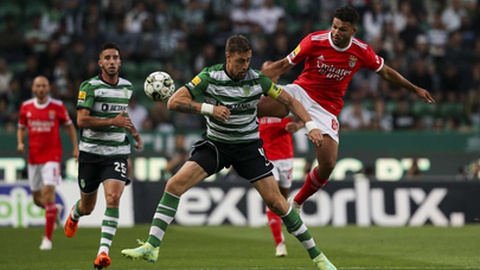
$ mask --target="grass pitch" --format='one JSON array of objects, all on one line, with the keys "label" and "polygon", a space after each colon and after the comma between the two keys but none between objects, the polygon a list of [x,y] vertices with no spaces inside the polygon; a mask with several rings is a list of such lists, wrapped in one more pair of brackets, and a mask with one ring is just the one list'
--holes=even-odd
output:
[{"label": "grass pitch", "polygon": [[[374,227],[361,228],[353,226],[339,228],[335,227],[314,227],[310,229],[318,245],[340,270],[419,270],[423,269],[444,270],[480,269],[480,225],[470,225],[458,228],[444,228],[428,226],[396,228]],[[248,269],[315,269],[304,248],[290,235],[286,234],[288,257],[276,258],[274,254],[274,242],[268,227],[255,228],[226,226],[210,227],[187,227],[175,225],[170,226],[161,247],[159,261],[153,264],[142,261],[135,261],[124,258],[120,252],[123,248],[137,247],[136,238],[146,240],[149,226],[144,225],[131,228],[119,228],[110,252],[112,263],[108,270],[123,269],[197,269],[212,270],[229,269],[233,270]],[[64,237],[62,229],[57,229],[54,234],[54,245],[52,251],[42,251],[38,249],[44,231],[43,227],[20,229],[0,227],[0,269],[92,269],[100,237],[100,228],[80,228],[76,236],[71,239]]]}]

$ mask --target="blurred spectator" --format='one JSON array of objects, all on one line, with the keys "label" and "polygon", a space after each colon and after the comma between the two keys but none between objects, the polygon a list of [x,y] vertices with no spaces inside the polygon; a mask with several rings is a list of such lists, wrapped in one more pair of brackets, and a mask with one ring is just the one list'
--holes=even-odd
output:
[{"label": "blurred spectator", "polygon": [[[175,136],[175,146],[172,152],[171,153],[167,153],[167,158],[168,160],[167,165],[165,169],[165,173],[170,175],[174,175],[188,159],[190,155],[187,147],[188,147],[185,142],[185,135],[177,132]],[[168,179],[168,177],[165,178]]]},{"label": "blurred spectator", "polygon": [[387,112],[385,106],[385,102],[383,98],[376,98],[374,101],[373,105],[374,111],[373,109],[372,124],[372,130],[391,131],[393,128],[393,122],[392,124],[393,119],[391,114]]},{"label": "blurred spectator", "polygon": [[423,33],[420,27],[417,16],[414,14],[409,14],[407,18],[407,23],[404,29],[405,30],[400,31],[399,33],[399,37],[405,42],[405,46],[408,48],[414,48],[416,43],[417,37]]},{"label": "blurred spectator", "polygon": [[37,54],[46,51],[48,42],[51,34],[47,30],[42,29],[41,24],[41,15],[35,15],[30,18],[30,26],[26,31],[24,36],[26,43],[27,49],[29,53]]},{"label": "blurred spectator", "polygon": [[22,31],[19,31],[19,25],[17,21],[17,17],[13,15],[8,15],[3,18],[3,26],[0,31],[0,56],[6,59],[8,63],[15,61],[20,61],[24,59],[24,35]]},{"label": "blurred spectator", "polygon": [[380,39],[382,32],[382,28],[385,23],[390,21],[393,19],[385,12],[383,3],[379,0],[373,0],[370,4],[368,9],[363,16],[363,25],[365,33],[363,38],[367,43],[375,39]]},{"label": "blurred spectator", "polygon": [[410,104],[407,99],[404,98],[398,101],[397,109],[393,112],[392,116],[393,122],[393,129],[396,130],[411,130],[415,129],[417,123],[417,119],[416,118],[412,112],[410,106]]},{"label": "blurred spectator", "polygon": [[357,99],[352,101],[352,103],[344,107],[339,116],[340,126],[343,130],[361,130],[369,128],[371,123],[372,117],[371,113],[363,107],[362,101]]},{"label": "blurred spectator", "polygon": [[33,80],[36,76],[40,75],[37,56],[31,55],[27,57],[26,62],[26,69],[18,75],[18,77],[20,84],[20,92],[19,96],[20,100],[18,101],[22,102],[28,99],[32,98],[33,93],[32,95],[31,87]]},{"label": "blurred spectator", "polygon": [[430,47],[430,54],[434,57],[436,65],[437,64],[441,63],[445,54],[445,49],[448,39],[448,32],[445,27],[443,23],[439,14],[433,15],[432,27],[426,33]]},{"label": "blurred spectator", "polygon": [[394,12],[393,17],[393,21],[392,19],[394,31],[398,33],[402,31],[406,28],[409,16],[413,14],[411,4],[409,0],[400,0],[402,1],[398,1],[398,9]]},{"label": "blurred spectator", "polygon": [[461,18],[466,15],[467,15],[467,13],[466,9],[462,7],[462,5],[461,0],[450,0],[449,3],[448,7],[442,11],[441,18],[442,23],[444,24],[449,32],[452,32],[458,30],[461,26]]},{"label": "blurred spectator", "polygon": [[126,13],[125,18],[125,25],[127,32],[137,34],[141,32],[142,32],[143,21],[150,15],[146,9],[146,5],[143,0],[136,0],[138,1],[133,1],[133,8],[132,8]]},{"label": "blurred spectator", "polygon": [[135,52],[137,52],[138,40],[138,35],[133,33],[128,32],[126,27],[125,16],[120,16],[115,19],[115,24],[113,30],[108,32],[106,39],[110,41],[110,42],[114,42],[118,44],[121,49],[122,57],[124,60],[131,59]]},{"label": "blurred spectator", "polygon": [[8,100],[9,90],[10,83],[13,78],[13,73],[8,69],[8,65],[6,60],[4,58],[0,58],[0,99],[3,99]]},{"label": "blurred spectator", "polygon": [[261,26],[265,34],[269,35],[273,33],[276,29],[278,20],[286,15],[284,8],[275,4],[274,0],[264,0],[262,7],[254,11],[254,21]]},{"label": "blurred spectator", "polygon": [[138,99],[135,93],[130,100],[130,102],[128,110],[128,114],[132,122],[135,127],[139,132],[142,131],[144,121],[148,116],[148,112],[146,108],[141,104],[138,103]]},{"label": "blurred spectator", "polygon": [[246,35],[251,32],[251,25],[255,18],[254,11],[250,5],[250,0],[242,0],[240,5],[232,8],[230,15],[230,19],[233,24],[233,33]]}]

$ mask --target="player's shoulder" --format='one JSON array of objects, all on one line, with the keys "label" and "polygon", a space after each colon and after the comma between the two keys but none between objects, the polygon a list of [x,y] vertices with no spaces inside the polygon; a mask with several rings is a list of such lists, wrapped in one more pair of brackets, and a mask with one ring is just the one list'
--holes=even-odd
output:
[{"label": "player's shoulder", "polygon": [[31,98],[22,102],[21,106],[29,106],[34,104],[35,100],[35,98]]},{"label": "player's shoulder", "polygon": [[329,35],[330,31],[328,30],[321,30],[319,31],[311,32],[311,33],[307,35],[307,39],[311,42],[317,44],[321,43],[328,42],[329,38]]},{"label": "player's shoulder", "polygon": [[100,75],[98,75],[93,77],[92,77],[83,81],[80,86],[80,89],[86,90],[93,87],[98,87],[96,86],[106,84],[101,80]]},{"label": "player's shoulder", "polygon": [[132,86],[133,84],[129,80],[122,77],[119,77],[119,80],[118,85],[121,86]]},{"label": "player's shoulder", "polygon": [[63,106],[64,104],[62,100],[54,98],[50,98],[50,104],[54,106]]},{"label": "player's shoulder", "polygon": [[369,47],[367,43],[360,39],[353,37],[352,40],[352,47],[353,49],[357,49],[366,51]]}]

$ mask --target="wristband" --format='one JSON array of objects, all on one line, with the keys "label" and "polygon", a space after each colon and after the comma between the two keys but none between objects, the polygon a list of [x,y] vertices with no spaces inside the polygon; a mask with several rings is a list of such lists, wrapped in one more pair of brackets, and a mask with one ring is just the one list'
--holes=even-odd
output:
[{"label": "wristband", "polygon": [[307,129],[308,133],[314,129],[318,129],[317,125],[313,122],[315,121],[309,121],[305,123],[305,128]]},{"label": "wristband", "polygon": [[213,115],[214,110],[214,106],[210,104],[206,103],[202,103],[201,110],[201,114],[208,115]]}]

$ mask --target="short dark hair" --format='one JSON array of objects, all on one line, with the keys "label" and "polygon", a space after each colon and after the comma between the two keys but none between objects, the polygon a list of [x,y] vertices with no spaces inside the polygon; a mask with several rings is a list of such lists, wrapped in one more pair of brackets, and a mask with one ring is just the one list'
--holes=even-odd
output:
[{"label": "short dark hair", "polygon": [[232,53],[236,53],[238,52],[242,53],[247,52],[252,50],[252,47],[250,43],[247,38],[242,35],[233,35],[227,39],[226,46],[226,52]]},{"label": "short dark hair", "polygon": [[353,25],[357,24],[359,20],[359,15],[357,11],[353,6],[347,5],[348,6],[344,6],[337,9],[334,14],[334,18],[336,18],[344,22],[349,22]]},{"label": "short dark hair", "polygon": [[120,49],[119,45],[113,42],[106,42],[108,43],[104,43],[101,47],[99,53],[99,55],[101,55],[103,51],[107,50],[108,49],[113,49],[117,50],[120,55]]}]

